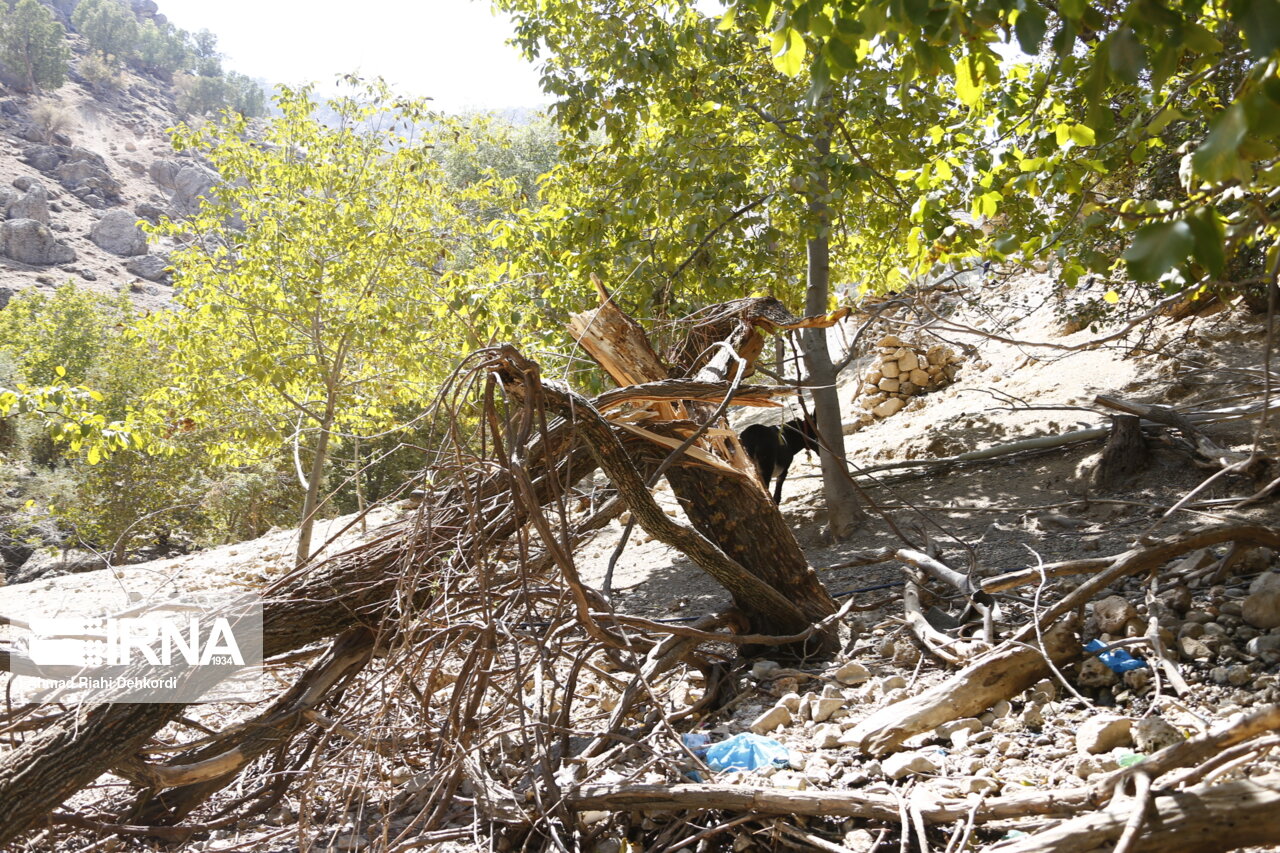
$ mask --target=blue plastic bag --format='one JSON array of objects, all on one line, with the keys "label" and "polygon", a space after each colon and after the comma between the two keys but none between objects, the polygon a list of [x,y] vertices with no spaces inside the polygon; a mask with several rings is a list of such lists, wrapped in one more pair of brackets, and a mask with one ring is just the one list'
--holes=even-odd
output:
[{"label": "blue plastic bag", "polygon": [[705,761],[709,768],[716,771],[733,770],[754,770],[764,767],[786,765],[791,757],[788,749],[776,740],[750,733],[741,733],[708,747]]},{"label": "blue plastic bag", "polygon": [[1107,646],[1097,638],[1086,643],[1084,647],[1087,651],[1094,653],[1108,668],[1119,675],[1132,670],[1148,667],[1146,663],[1133,657],[1123,649],[1114,649],[1107,651]]}]

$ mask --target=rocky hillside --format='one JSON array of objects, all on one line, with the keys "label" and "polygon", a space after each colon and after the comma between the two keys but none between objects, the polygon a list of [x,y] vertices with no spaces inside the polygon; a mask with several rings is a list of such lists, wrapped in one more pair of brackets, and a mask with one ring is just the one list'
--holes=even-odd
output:
[{"label": "rocky hillside", "polygon": [[[68,82],[52,93],[29,95],[0,79],[0,240],[0,307],[15,293],[31,287],[52,288],[69,280],[100,293],[127,291],[141,309],[162,306],[170,296],[170,278],[166,271],[168,246],[147,241],[137,222],[189,211],[212,184],[213,173],[196,161],[172,150],[165,131],[180,121],[172,83],[129,68],[121,69],[118,87],[95,86],[76,70],[91,54],[80,38],[72,34],[73,57]],[[135,14],[156,16],[154,2],[135,4]]]}]

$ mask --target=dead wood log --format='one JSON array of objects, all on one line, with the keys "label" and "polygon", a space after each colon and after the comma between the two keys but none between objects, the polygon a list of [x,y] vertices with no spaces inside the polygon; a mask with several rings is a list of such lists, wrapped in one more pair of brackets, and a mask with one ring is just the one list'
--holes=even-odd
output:
[{"label": "dead wood log", "polygon": [[1225,450],[1212,441],[1185,416],[1170,408],[1120,399],[1104,395],[1096,395],[1095,400],[1098,404],[1131,416],[1142,418],[1177,429],[1190,444],[1205,458],[1224,468],[1247,457],[1249,454],[1240,454]]},{"label": "dead wood log", "polygon": [[[631,811],[640,812],[710,810],[767,814],[863,818],[895,823],[899,820],[902,797],[863,790],[825,791],[795,791],[770,787],[706,784],[685,784],[665,785],[618,783],[614,784],[588,784],[565,793],[569,804],[579,810]],[[987,799],[976,805],[968,799],[940,800],[928,796],[913,798],[912,807],[930,824],[946,824],[971,817],[978,823],[1029,816],[1071,817],[1088,804],[1086,789],[1072,789],[1068,791],[1012,795]]]},{"label": "dead wood log", "polygon": [[848,738],[865,754],[880,755],[894,751],[907,739],[955,719],[979,715],[1001,699],[1011,698],[1051,673],[1045,654],[1057,665],[1080,657],[1081,647],[1075,619],[1066,619],[1044,635],[1044,648],[1024,642],[1007,641],[981,657],[937,686],[911,698],[889,705],[860,722]]},{"label": "dead wood log", "polygon": [[143,787],[146,792],[135,808],[134,822],[149,825],[170,824],[180,820],[232,780],[237,773],[252,761],[291,739],[312,720],[306,714],[336,689],[346,683],[368,663],[374,651],[374,635],[365,628],[354,628],[336,640],[326,655],[318,661],[259,717],[200,747],[180,754],[165,764],[148,763],[132,756],[114,768],[118,774]]},{"label": "dead wood log", "polygon": [[1112,416],[1111,433],[1091,478],[1094,486],[1103,489],[1113,489],[1128,481],[1148,465],[1150,457],[1140,426],[1140,420],[1137,416],[1120,414]]},{"label": "dead wood log", "polygon": [[[1154,792],[1151,814],[1146,819],[1146,831],[1135,838],[1131,850],[1141,853],[1203,853],[1255,846],[1268,846],[1280,842],[1280,773],[1214,785],[1202,785],[1176,791]],[[1058,824],[1043,831],[988,848],[999,853],[1080,853],[1113,848],[1124,832],[1135,803],[1132,799],[1115,800],[1103,811],[1086,814]]]},{"label": "dead wood log", "polygon": [[586,439],[597,462],[627,503],[638,522],[646,532],[683,553],[730,591],[744,612],[778,626],[786,633],[802,632],[808,624],[804,614],[785,596],[739,564],[697,530],[687,528],[672,519],[659,507],[609,424],[586,399],[570,391],[538,383],[536,366],[510,348],[501,374],[511,396],[546,402],[547,407],[573,420],[576,429]]}]

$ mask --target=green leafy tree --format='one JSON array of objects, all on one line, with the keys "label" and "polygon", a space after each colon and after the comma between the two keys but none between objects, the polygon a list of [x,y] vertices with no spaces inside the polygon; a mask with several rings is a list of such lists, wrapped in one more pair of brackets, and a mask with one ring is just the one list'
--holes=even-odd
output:
[{"label": "green leafy tree", "polygon": [[[922,209],[970,209],[974,217],[1000,223],[990,242],[964,226],[944,235],[935,216],[932,234],[923,217],[915,236],[923,262],[979,250],[999,259],[1059,261],[1063,285],[1073,286],[1086,272],[1160,284],[1166,291],[1274,283],[1280,263],[1276,152],[1280,137],[1280,5],[1272,0],[1114,0],[1102,3],[1041,3],[1034,0],[971,0],[899,4],[884,0],[848,0],[820,5],[798,1],[733,0],[724,25],[794,45],[794,74],[808,76],[818,86],[837,80],[858,86],[869,57],[896,55],[901,61],[896,83],[899,92],[940,83],[952,90],[954,106],[943,112],[919,110],[916,121],[941,149],[965,156],[966,168],[940,181],[923,169],[901,175]],[[1010,43],[1023,50],[1022,61],[1005,61]],[[975,131],[984,144],[974,149]]]},{"label": "green leafy tree", "polygon": [[65,82],[70,53],[63,28],[55,19],[51,10],[35,0],[20,0],[11,8],[0,2],[0,63],[23,75],[28,90],[34,92],[58,89]]},{"label": "green leafy tree", "polygon": [[[0,314],[0,352],[8,356],[18,375],[11,387],[0,388],[0,416],[25,415],[48,427],[55,446],[61,444],[72,454],[82,454],[91,466],[118,449],[145,447],[144,417],[117,397],[109,403],[101,391],[91,388],[100,377],[94,369],[128,324],[132,309],[125,295],[113,299],[90,293],[68,282],[49,295],[30,288],[14,297]],[[39,454],[57,459],[57,451]]]},{"label": "green leafy tree", "polygon": [[186,33],[167,22],[158,25],[154,20],[146,20],[139,25],[135,59],[143,69],[151,73],[169,76],[190,65],[193,60]]},{"label": "green leafy tree", "polygon": [[[530,55],[541,58],[544,87],[559,98],[554,113],[569,135],[562,165],[542,185],[546,202],[537,214],[499,233],[499,239],[522,241],[520,255],[543,267],[551,281],[582,282],[593,269],[608,272],[610,282],[627,282],[617,296],[663,315],[727,298],[770,292],[817,315],[833,307],[831,276],[887,284],[899,280],[911,211],[893,176],[896,169],[925,163],[928,155],[915,133],[914,101],[937,107],[940,97],[929,88],[912,92],[912,105],[882,95],[896,81],[894,59],[885,56],[861,85],[816,88],[777,56],[791,49],[787,43],[762,48],[757,38],[702,14],[693,1],[581,3],[564,0],[506,0],[501,4],[517,21],[517,37]],[[802,344],[820,432],[841,436],[834,370],[822,331],[806,332]],[[831,532],[846,536],[862,519],[847,473],[839,440],[821,455]]]},{"label": "green leafy tree", "polygon": [[138,24],[133,12],[117,0],[80,0],[72,15],[72,24],[76,31],[86,38],[91,48],[99,52],[105,60],[117,67],[132,56],[138,43]]},{"label": "green leafy tree", "polygon": [[238,72],[230,72],[225,75],[225,106],[246,117],[255,117],[264,115],[266,111],[265,96],[261,86],[251,78]]},{"label": "green leafy tree", "polygon": [[310,556],[312,525],[320,506],[331,453],[346,437],[381,433],[397,425],[396,407],[422,401],[460,351],[472,343],[464,307],[468,302],[460,275],[447,270],[449,255],[469,225],[458,193],[451,192],[432,153],[431,140],[414,130],[427,125],[448,134],[448,126],[418,101],[395,98],[382,84],[353,84],[354,93],[327,102],[340,121],[322,124],[310,89],[282,89],[275,102],[281,113],[250,139],[242,116],[198,128],[179,127],[172,138],[177,149],[199,151],[219,172],[223,181],[192,220],[159,226],[159,234],[194,238],[173,255],[178,308],[153,319],[147,333],[169,357],[175,381],[154,403],[223,435],[211,452],[226,462],[292,450],[304,490],[298,561]]}]

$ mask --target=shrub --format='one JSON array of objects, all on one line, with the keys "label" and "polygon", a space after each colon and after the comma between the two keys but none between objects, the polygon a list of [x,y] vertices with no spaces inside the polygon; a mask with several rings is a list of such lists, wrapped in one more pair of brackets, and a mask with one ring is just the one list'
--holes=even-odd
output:
[{"label": "shrub", "polygon": [[38,104],[31,110],[30,115],[31,121],[40,132],[46,143],[51,143],[57,135],[65,133],[75,126],[75,121],[71,111],[60,105],[46,101]]}]

